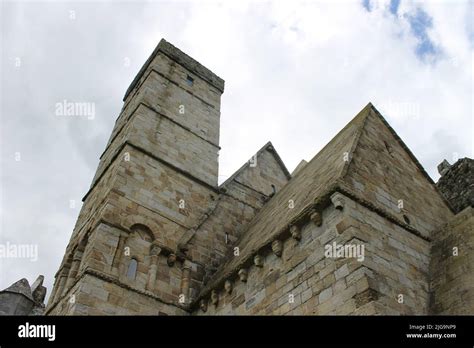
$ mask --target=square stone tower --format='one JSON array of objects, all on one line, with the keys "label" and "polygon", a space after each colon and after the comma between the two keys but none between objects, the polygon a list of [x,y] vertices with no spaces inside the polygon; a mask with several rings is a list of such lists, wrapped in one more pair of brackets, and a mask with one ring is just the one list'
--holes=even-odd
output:
[{"label": "square stone tower", "polygon": [[126,92],[123,106],[105,150],[101,156],[97,171],[87,194],[64,257],[57,274],[46,314],[180,314],[189,301],[187,297],[191,273],[197,266],[186,261],[185,248],[179,243],[198,222],[217,198],[220,104],[220,99],[224,89],[224,81],[205,67],[162,39],[135,78]]}]

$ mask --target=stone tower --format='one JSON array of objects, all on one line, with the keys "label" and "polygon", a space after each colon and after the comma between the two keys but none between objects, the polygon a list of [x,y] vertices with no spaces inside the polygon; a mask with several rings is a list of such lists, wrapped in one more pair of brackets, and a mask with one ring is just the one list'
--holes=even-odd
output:
[{"label": "stone tower", "polygon": [[277,314],[292,315],[363,314],[474,314],[474,275],[472,247],[474,239],[472,160],[464,159],[451,167],[446,161],[440,167],[442,178],[436,185],[410,150],[375,107],[369,103],[309,162],[302,161],[291,176],[270,141],[224,183],[217,187],[219,139],[220,97],[224,88],[223,80],[163,39],[140,71],[125,94],[123,106],[88,192],[56,278],[45,314],[138,314],[142,315]]},{"label": "stone tower", "polygon": [[[199,220],[217,197],[220,101],[224,88],[224,80],[164,40],[161,40],[125,93],[123,106],[105,150],[101,156],[97,171],[87,194],[56,279],[48,307],[50,313],[58,314],[133,313],[147,308],[153,313],[180,313],[178,297],[189,287],[191,270],[197,270],[197,265],[185,262],[185,245],[179,245],[182,238]],[[140,297],[121,312],[117,306],[122,297]],[[101,300],[107,303],[102,307],[91,303]],[[209,250],[197,250],[205,257]],[[182,296],[183,306],[189,300]]]},{"label": "stone tower", "polygon": [[89,190],[83,199],[84,203],[56,277],[46,314],[188,314],[200,290],[215,272],[245,227],[263,206],[291,177],[271,143],[265,144],[256,154],[222,185],[217,186],[219,141],[220,99],[224,89],[224,81],[199,63],[162,39],[126,91],[122,110],[117,120]]}]

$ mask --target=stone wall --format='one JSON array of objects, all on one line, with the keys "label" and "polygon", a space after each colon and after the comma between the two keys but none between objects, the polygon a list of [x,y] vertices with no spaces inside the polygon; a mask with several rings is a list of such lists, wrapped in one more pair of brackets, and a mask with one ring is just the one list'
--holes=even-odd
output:
[{"label": "stone wall", "polygon": [[474,206],[474,160],[468,158],[459,159],[452,167],[446,160],[438,166],[441,176],[437,183],[438,189],[450,204],[456,214],[457,213],[470,206]]},{"label": "stone wall", "polygon": [[400,222],[406,224],[415,229],[425,237],[429,237],[431,232],[453,216],[448,206],[439,194],[434,183],[408,149],[393,131],[378,112],[374,109],[369,113],[346,175],[344,180],[357,195],[397,218]]},{"label": "stone wall", "polygon": [[173,305],[168,304],[157,297],[113,281],[107,277],[101,278],[101,273],[84,273],[80,279],[69,292],[67,297],[56,306],[52,310],[48,315],[187,315],[187,312]]},{"label": "stone wall", "polygon": [[468,207],[458,214],[448,223],[433,234],[434,241],[432,249],[432,256],[430,268],[432,298],[431,299],[431,314],[441,314],[446,315],[459,314],[472,315],[474,311],[474,208]]},{"label": "stone wall", "polygon": [[[117,314],[138,314],[136,306],[143,307],[156,303],[143,314],[156,310],[155,315],[159,311],[174,312],[181,312],[179,300],[183,276],[183,260],[179,259],[172,263],[168,260],[172,250],[163,247],[161,249],[151,235],[149,239],[141,233],[146,230],[136,230],[132,228],[132,232],[101,222],[93,231],[88,238],[88,242],[76,277],[55,300],[50,302],[49,314],[110,314],[115,305]],[[134,279],[127,278],[127,268],[132,258],[139,262]],[[130,253],[124,253],[125,246],[130,248]]]},{"label": "stone wall", "polygon": [[[106,176],[114,177],[105,193],[104,199],[92,220],[88,222],[85,229],[88,233],[79,268],[75,273],[74,281],[85,282],[87,278],[80,277],[87,270],[107,275],[114,283],[133,289],[135,297],[140,297],[140,292],[146,292],[145,297],[156,298],[176,306],[188,305],[197,294],[208,271],[207,266],[217,263],[239,236],[240,228],[253,218],[273,190],[270,185],[259,187],[269,179],[278,189],[286,183],[287,179],[271,151],[264,151],[257,157],[261,165],[258,169],[248,168],[227,183],[220,194],[216,194],[189,178],[175,174],[173,170],[130,146],[126,146],[122,151],[130,153],[130,161],[116,161],[113,169],[109,169]],[[71,313],[82,306],[70,306],[66,303],[74,294],[79,305],[84,297],[80,288],[72,290],[70,265],[64,276],[61,272],[57,278],[68,278],[56,285],[56,291],[50,302],[50,314]],[[130,231],[137,224],[150,227],[151,240],[137,243],[130,241]],[[195,231],[193,237],[173,267],[168,266],[168,255],[180,253],[180,242],[185,241],[189,231]],[[124,276],[131,257],[138,260],[137,277],[129,282]],[[156,260],[156,271],[152,267],[152,256],[150,252],[153,244],[162,249]],[[251,170],[255,179],[253,186],[247,186],[244,179],[252,175],[246,172]],[[185,209],[178,209],[178,199],[183,197],[187,203]],[[92,203],[99,200],[92,199],[100,191],[96,189],[89,197]],[[123,249],[130,246],[130,255],[124,257]],[[205,216],[205,220],[194,226],[192,221],[196,221]],[[178,301],[181,294],[185,295],[183,304]],[[74,262],[66,258],[65,266]],[[126,309],[120,308],[119,312],[125,315]],[[264,174],[265,181],[256,177]],[[190,269],[186,280],[185,269]],[[154,280],[149,280],[152,274],[156,275]],[[100,313],[97,308],[93,313]],[[177,192],[184,194],[178,197]],[[76,312],[82,314],[84,310]]]},{"label": "stone wall", "polygon": [[188,247],[189,251],[188,255],[198,266],[198,271],[192,274],[193,280],[190,297],[194,299],[201,289],[222,265],[227,254],[231,252],[247,226],[276,191],[280,190],[288,181],[289,175],[277,159],[275,151],[271,144],[267,144],[255,156],[252,163],[258,162],[257,166],[251,166],[249,161],[230,178],[220,186],[220,195],[210,210],[209,214],[206,218],[196,229],[192,238],[190,238]]},{"label": "stone wall", "polygon": [[[287,314],[317,314],[321,315],[336,314],[426,314],[428,310],[428,284],[429,242],[389,221],[384,217],[365,206],[344,196],[339,197],[345,201],[342,211],[330,205],[322,213],[322,224],[319,226],[313,222],[309,222],[302,226],[300,239],[289,237],[283,241],[283,251],[280,257],[268,249],[256,251],[255,255],[260,255],[262,266],[254,264],[245,269],[247,276],[245,283],[238,276],[227,280],[232,286],[232,291],[226,292],[226,282],[202,299],[200,307],[195,310],[194,315],[213,314]],[[364,259],[359,259],[352,257],[328,257],[326,246],[332,246],[334,242],[338,245],[364,245]]]},{"label": "stone wall", "polygon": [[[149,315],[169,314],[387,314],[468,313],[473,309],[472,270],[472,209],[466,209],[455,217],[427,174],[407,147],[370,103],[307,164],[299,166],[292,179],[272,145],[268,143],[221,186],[217,187],[219,140],[220,98],[224,87],[224,81],[191,58],[163,40],[148,59],[126,93],[123,106],[88,192],[56,278],[46,314],[105,314]],[[448,200],[459,200],[462,207],[472,204],[472,159],[445,170],[438,186]],[[460,257],[446,257],[448,249],[459,245]],[[336,251],[358,252],[354,255],[329,255],[332,246]],[[430,270],[430,247],[433,257]]]},{"label": "stone wall", "polygon": [[47,289],[43,286],[44,276],[40,275],[30,288],[29,281],[25,278],[21,279],[2,291],[0,291],[0,315],[42,315],[45,309],[44,298],[45,298]]}]

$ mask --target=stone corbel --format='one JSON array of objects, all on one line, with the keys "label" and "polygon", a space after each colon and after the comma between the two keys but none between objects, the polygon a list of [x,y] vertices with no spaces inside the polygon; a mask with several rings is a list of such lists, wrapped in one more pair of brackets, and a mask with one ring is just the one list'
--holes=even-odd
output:
[{"label": "stone corbel", "polygon": [[201,299],[199,304],[200,308],[203,312],[207,312],[207,301],[205,299]]},{"label": "stone corbel", "polygon": [[322,225],[322,218],[321,213],[315,210],[313,210],[310,215],[310,220],[318,227]]},{"label": "stone corbel", "polygon": [[255,266],[260,268],[264,266],[263,265],[264,261],[262,256],[258,254],[257,253],[254,257],[254,262]]},{"label": "stone corbel", "polygon": [[243,283],[247,282],[248,277],[248,273],[246,269],[240,269],[238,272],[238,274],[240,281],[245,282]]},{"label": "stone corbel", "polygon": [[227,294],[231,294],[231,293],[233,289],[233,285],[232,281],[228,279],[229,280],[226,280],[224,284],[224,288]]},{"label": "stone corbel", "polygon": [[281,257],[282,255],[283,249],[283,245],[282,241],[278,240],[274,240],[272,243],[271,247],[273,252],[276,256]]},{"label": "stone corbel", "polygon": [[300,228],[296,225],[294,225],[290,227],[290,233],[292,238],[298,241],[301,240],[301,232]]},{"label": "stone corbel", "polygon": [[217,306],[218,302],[218,294],[216,290],[212,290],[211,293],[211,303],[215,306]]},{"label": "stone corbel", "polygon": [[345,196],[338,192],[333,193],[330,198],[332,203],[337,210],[343,210],[343,209],[345,205]]},{"label": "stone corbel", "polygon": [[171,253],[172,254],[169,254],[167,259],[167,263],[169,267],[173,267],[176,261],[176,259],[177,259],[175,254]]},{"label": "stone corbel", "polygon": [[162,248],[158,245],[159,244],[153,243],[150,248],[150,256],[157,256],[161,254]]}]

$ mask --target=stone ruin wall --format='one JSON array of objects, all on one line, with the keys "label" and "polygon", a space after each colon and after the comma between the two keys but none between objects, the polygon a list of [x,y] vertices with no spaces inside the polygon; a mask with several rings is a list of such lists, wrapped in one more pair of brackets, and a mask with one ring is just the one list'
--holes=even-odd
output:
[{"label": "stone ruin wall", "polygon": [[[375,314],[427,314],[429,302],[429,280],[428,275],[430,243],[400,226],[389,221],[384,217],[365,206],[345,196],[338,194],[344,205],[342,211],[330,205],[322,211],[322,224],[310,220],[300,228],[300,240],[290,237],[282,241],[282,253],[280,257],[268,249],[258,251],[262,263],[259,267],[255,263],[245,270],[247,277],[245,283],[241,278],[241,274],[230,279],[219,288],[207,294],[200,302],[200,307],[195,309],[193,315],[268,314],[282,315]],[[365,245],[365,257],[363,261],[352,258],[333,258],[325,257],[325,245],[335,243],[339,245]]]}]

